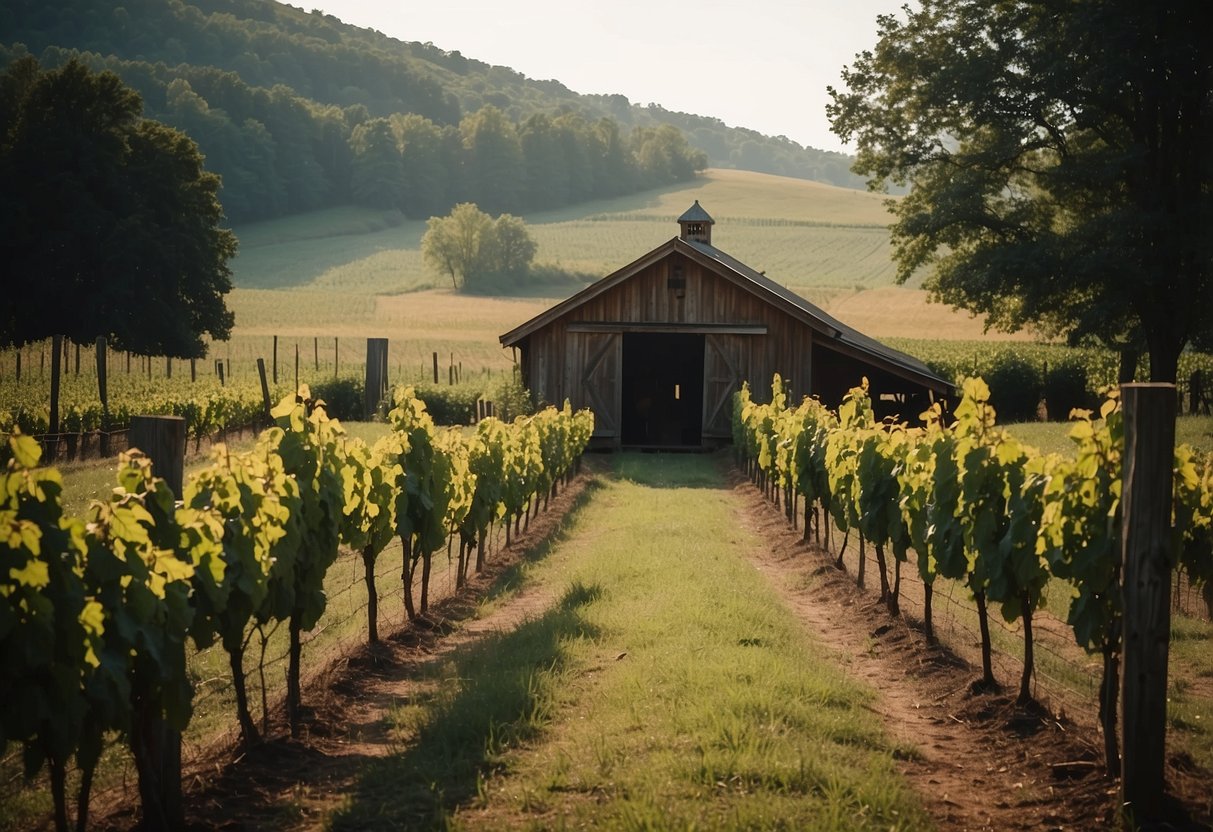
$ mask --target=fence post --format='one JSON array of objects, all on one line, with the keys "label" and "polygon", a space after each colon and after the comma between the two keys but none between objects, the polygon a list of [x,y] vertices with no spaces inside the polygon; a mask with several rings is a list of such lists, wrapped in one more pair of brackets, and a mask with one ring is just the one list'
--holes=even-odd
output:
[{"label": "fence post", "polygon": [[109,435],[110,425],[107,390],[108,365],[107,346],[107,339],[103,336],[99,336],[96,340],[96,364],[99,399],[102,407],[102,418],[98,449],[100,457],[108,457],[110,453],[110,439]]},{"label": "fence post", "polygon": [[368,419],[372,417],[388,388],[387,372],[388,366],[388,339],[384,338],[367,338],[366,369],[364,392],[365,415]]},{"label": "fence post", "polygon": [[272,406],[268,386],[264,359],[259,357],[256,362],[262,391],[264,412],[265,419],[267,423],[272,422],[271,410]]},{"label": "fence post", "polygon": [[1123,619],[1122,712],[1123,755],[1122,760],[1122,801],[1137,826],[1159,816],[1163,802],[1167,695],[1167,670],[1170,629],[1171,517],[1172,478],[1177,392],[1173,384],[1142,383],[1121,385],[1125,435],[1122,502]]},{"label": "fence post", "polygon": [[59,405],[61,362],[61,354],[65,348],[60,346],[64,343],[62,335],[55,335],[52,339],[52,359],[51,374],[50,407],[48,426],[48,434],[45,455],[48,462],[55,462],[59,440]]},{"label": "fence post", "polygon": [[176,498],[181,499],[186,442],[186,423],[182,416],[149,416],[131,416],[129,436],[130,447],[140,449],[152,461],[154,473],[166,481]]}]

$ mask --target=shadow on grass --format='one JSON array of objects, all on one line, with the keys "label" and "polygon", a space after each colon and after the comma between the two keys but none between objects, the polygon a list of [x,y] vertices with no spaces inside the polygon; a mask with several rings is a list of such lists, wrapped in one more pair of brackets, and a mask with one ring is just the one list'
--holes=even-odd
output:
[{"label": "shadow on grass", "polygon": [[395,719],[403,733],[415,732],[408,748],[386,759],[368,762],[347,800],[349,804],[331,820],[333,829],[403,829],[443,828],[450,811],[477,798],[484,776],[497,765],[502,753],[537,736],[554,714],[563,676],[571,670],[569,642],[598,636],[598,630],[583,618],[583,608],[601,596],[601,587],[576,583],[544,616],[526,622],[511,632],[485,640],[460,651],[439,671],[442,677],[432,693],[398,707]]},{"label": "shadow on grass", "polygon": [[551,554],[555,547],[565,539],[568,531],[577,521],[579,514],[602,486],[601,482],[590,476],[567,510],[559,518],[554,528],[523,553],[518,561],[503,571],[484,594],[483,603],[490,603],[511,595],[525,583],[527,570],[532,566],[543,561]]},{"label": "shadow on grass", "polygon": [[675,488],[729,490],[730,486],[723,467],[730,457],[728,451],[718,451],[710,453],[624,451],[613,454],[611,461],[611,474],[617,479],[652,488]]}]

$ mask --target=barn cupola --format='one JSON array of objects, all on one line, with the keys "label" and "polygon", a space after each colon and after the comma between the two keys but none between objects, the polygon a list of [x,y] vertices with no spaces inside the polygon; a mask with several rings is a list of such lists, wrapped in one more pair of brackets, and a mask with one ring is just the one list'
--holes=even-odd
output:
[{"label": "barn cupola", "polygon": [[694,204],[678,219],[680,230],[680,239],[688,241],[697,241],[711,245],[711,227],[715,222],[708,213],[700,206],[699,201],[695,200]]}]

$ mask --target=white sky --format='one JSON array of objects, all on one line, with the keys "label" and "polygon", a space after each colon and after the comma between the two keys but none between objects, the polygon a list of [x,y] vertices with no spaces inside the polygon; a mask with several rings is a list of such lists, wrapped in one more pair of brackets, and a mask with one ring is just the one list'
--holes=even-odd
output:
[{"label": "white sky", "polygon": [[825,113],[826,85],[840,86],[840,71],[857,53],[876,45],[876,15],[898,11],[904,0],[615,0],[609,3],[588,3],[583,0],[449,0],[318,0],[293,0],[307,9],[318,8],[349,23],[375,29],[404,41],[426,42],[492,64],[508,66],[534,79],[556,79],[578,93],[619,93],[640,104],[657,103],[665,108],[719,118],[731,126],[745,127],[822,149],[850,151],[830,132]]}]

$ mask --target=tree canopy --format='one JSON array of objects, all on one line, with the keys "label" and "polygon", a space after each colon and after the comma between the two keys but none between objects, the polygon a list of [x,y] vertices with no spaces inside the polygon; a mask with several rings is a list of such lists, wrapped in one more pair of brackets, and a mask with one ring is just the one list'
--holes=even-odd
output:
[{"label": "tree canopy", "polygon": [[0,124],[7,126],[0,138],[0,256],[10,277],[6,285],[6,304],[0,316],[0,344],[19,345],[62,334],[79,343],[107,335],[116,347],[146,354],[199,358],[206,353],[202,335],[228,338],[234,319],[223,300],[231,285],[228,261],[235,253],[235,236],[220,226],[223,214],[216,197],[219,178],[208,172],[194,142],[179,131],[142,117],[140,97],[112,73],[94,73],[74,60],[53,71],[41,71],[32,57],[16,61],[0,78]]},{"label": "tree canopy", "polygon": [[717,167],[737,167],[858,187],[862,181],[847,170],[848,157],[724,124],[718,119],[634,104],[622,95],[580,95],[556,81],[536,79],[424,43],[401,42],[376,31],[345,24],[332,15],[267,0],[184,0],[162,1],[63,0],[45,4],[24,0],[0,6],[0,65],[27,49],[50,69],[75,55],[96,71],[109,68],[143,96],[147,116],[186,131],[199,144],[210,170],[222,176],[221,202],[233,223],[347,203],[351,195],[352,131],[365,120],[413,115],[454,134],[461,168],[480,169],[484,154],[460,146],[462,120],[494,104],[518,133],[532,115],[543,114],[560,125],[564,150],[553,161],[552,180],[530,170],[519,202],[494,203],[501,193],[519,193],[518,184],[499,177],[491,158],[515,151],[485,146],[487,184],[455,181],[457,168],[428,156],[423,203],[432,204],[434,188],[441,188],[442,204],[423,211],[406,193],[404,212],[419,219],[446,212],[459,201],[476,201],[487,209],[519,212],[540,204],[563,205],[653,186],[641,178],[596,179],[594,149],[574,119],[592,126],[606,118],[625,140],[634,128],[673,125]]},{"label": "tree canopy", "polygon": [[1211,182],[1213,178],[1213,63],[1202,1],[1149,4],[1131,0],[1002,0],[923,0],[900,15],[879,17],[879,42],[843,72],[844,89],[832,90],[828,112],[835,133],[859,147],[854,170],[868,176],[871,187],[909,184],[909,195],[891,203],[896,219],[892,231],[900,281],[926,268],[925,285],[936,299],[986,316],[990,326],[1011,331],[1029,325],[1079,341],[1092,338],[1121,348],[1148,347],[1153,380],[1174,381],[1179,354],[1186,344],[1208,337],[1213,325]]},{"label": "tree canopy", "polygon": [[431,218],[421,242],[423,257],[429,265],[450,277],[454,290],[481,293],[490,293],[518,285],[527,275],[537,250],[537,245],[521,219],[505,213],[494,219],[472,203],[461,203],[454,208],[448,216]]}]

